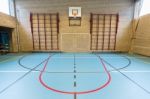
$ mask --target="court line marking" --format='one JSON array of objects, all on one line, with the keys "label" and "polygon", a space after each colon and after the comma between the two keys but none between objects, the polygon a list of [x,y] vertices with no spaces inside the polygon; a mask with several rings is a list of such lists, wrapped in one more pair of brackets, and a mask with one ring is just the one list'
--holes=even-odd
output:
[{"label": "court line marking", "polygon": [[[47,62],[45,61],[49,58],[47,58],[33,68],[20,77],[6,87],[0,91],[0,95],[2,93],[11,87],[19,81],[29,74],[35,69],[39,67],[39,66],[45,62]],[[53,56],[52,54],[50,57]]]},{"label": "court line marking", "polygon": [[[118,69],[118,70],[122,70],[130,66],[131,62],[131,61],[128,57],[124,56],[119,56],[117,57],[121,57],[127,60],[128,62],[128,64],[124,66],[122,66],[119,68]],[[31,68],[26,66],[22,64],[21,63],[21,59],[19,59],[19,65],[24,68],[30,70]],[[35,69],[37,70],[33,70],[36,71],[42,71],[39,69]],[[114,71],[113,69],[110,69],[109,72]],[[92,55],[94,54],[91,54],[91,56],[97,59],[97,58]],[[46,71],[44,72],[50,73],[52,72]],[[55,57],[59,57],[57,56],[53,57],[53,60]],[[73,58],[72,56],[71,58]],[[58,54],[57,53],[57,55],[58,55]],[[89,56],[89,58],[90,58],[90,57]],[[58,71],[57,70],[57,72],[58,72]]]},{"label": "court line marking", "polygon": [[[73,73],[74,77],[73,75],[74,83],[73,85],[76,89],[77,85],[77,81],[76,80],[77,76],[76,72]],[[76,57],[74,53],[73,57],[74,55],[74,71],[76,71]],[[77,94],[74,94],[74,99],[77,99]],[[75,90],[74,89],[74,91],[75,91]]]},{"label": "court line marking", "polygon": [[111,77],[110,73],[107,69],[105,64],[104,64],[103,60],[98,57],[100,62],[101,63],[103,67],[105,72],[106,72],[106,74],[108,77],[107,81],[105,82],[106,83],[101,86],[95,89],[84,91],[76,92],[78,91],[74,92],[64,91],[53,88],[49,86],[43,81],[42,76],[44,72],[45,71],[47,66],[50,59],[51,58],[48,59],[44,65],[43,69],[40,73],[39,78],[40,83],[47,89],[52,91],[64,94],[74,94],[72,95],[79,94],[87,94],[98,91],[104,88],[109,85],[111,81]]},{"label": "court line marking", "polygon": [[[119,70],[122,72],[133,73],[150,73],[150,71],[135,71],[137,70],[133,71],[123,71]],[[114,72],[119,72],[117,71],[111,71]]]},{"label": "court line marking", "polygon": [[[97,60],[97,58],[92,56],[90,57],[91,56],[85,57],[78,57],[77,55],[77,58],[96,58]],[[114,57],[109,57],[101,56],[104,58],[124,58],[122,57],[118,57],[120,56]],[[66,58],[69,59],[73,57],[58,57],[58,56],[53,59],[57,58],[59,58],[62,59],[60,58],[64,59]],[[124,55],[123,54],[123,56],[124,56]],[[128,56],[127,55],[127,57],[128,57]]]},{"label": "court line marking", "polygon": [[[129,73],[127,72],[131,73],[129,72],[134,73],[150,73],[150,71],[140,71],[132,70],[134,71],[127,70],[123,70],[125,71],[119,70],[122,72],[126,72]],[[9,72],[12,73],[14,72],[15,73],[27,72],[29,71],[13,71],[9,70],[11,71],[0,71],[0,73],[6,73],[4,72],[9,73]],[[97,71],[98,72],[94,71],[96,72],[88,71],[87,72],[85,71],[81,72],[75,72],[77,73],[104,73],[101,71],[99,72]],[[73,72],[68,72],[70,71],[66,72],[48,72],[49,73],[75,73]],[[31,72],[39,73],[41,71],[33,71]],[[115,71],[111,71],[112,73],[115,72],[119,72],[117,71],[113,70]],[[44,73],[48,73],[46,72],[44,72]]]},{"label": "court line marking", "polygon": [[147,93],[150,94],[150,91],[146,89],[135,81],[125,74],[119,70],[118,70],[113,66],[105,60],[102,58],[100,57],[102,56],[96,55],[98,56],[107,64],[111,67],[117,71],[123,76],[129,80],[134,84],[140,88]]},{"label": "court line marking", "polygon": [[[126,57],[128,57],[135,60],[140,60],[138,61],[142,62],[146,64],[150,64],[150,62],[144,61],[145,60],[141,60],[139,59],[143,59],[145,58],[134,57],[126,55]],[[147,58],[149,59],[148,56]]]},{"label": "court line marking", "polygon": [[22,56],[16,56],[14,57],[10,57],[3,60],[0,59],[0,63],[11,62],[11,61],[18,60],[16,59]]}]

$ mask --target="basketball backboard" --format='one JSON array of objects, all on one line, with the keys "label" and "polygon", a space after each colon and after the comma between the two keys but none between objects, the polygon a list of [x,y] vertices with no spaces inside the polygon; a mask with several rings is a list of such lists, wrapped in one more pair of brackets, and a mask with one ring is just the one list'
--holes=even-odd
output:
[{"label": "basketball backboard", "polygon": [[81,7],[69,7],[69,17],[81,17]]}]

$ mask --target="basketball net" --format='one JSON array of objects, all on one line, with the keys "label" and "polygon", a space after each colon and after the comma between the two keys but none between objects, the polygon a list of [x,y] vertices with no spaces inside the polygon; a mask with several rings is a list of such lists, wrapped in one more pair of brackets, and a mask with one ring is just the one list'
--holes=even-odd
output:
[{"label": "basketball net", "polygon": [[73,13],[74,18],[76,18],[77,17],[77,13]]}]

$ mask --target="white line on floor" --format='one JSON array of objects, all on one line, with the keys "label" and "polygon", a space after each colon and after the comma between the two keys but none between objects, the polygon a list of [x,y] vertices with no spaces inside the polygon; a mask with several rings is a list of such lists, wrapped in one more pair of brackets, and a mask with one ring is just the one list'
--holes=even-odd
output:
[{"label": "white line on floor", "polygon": [[[24,73],[29,71],[0,71],[0,73]],[[150,73],[150,71],[137,71],[135,70],[135,71],[121,71],[121,72],[127,72],[127,73],[129,72],[129,73]],[[111,71],[112,73],[115,73],[119,71]],[[39,71],[32,71],[32,72],[39,73]],[[90,73],[89,71],[87,73]],[[100,71],[100,74],[102,71]],[[97,71],[96,73],[98,73]],[[79,73],[80,73],[80,72]],[[86,73],[86,72],[85,72]],[[92,73],[93,73],[93,72]]]},{"label": "white line on floor", "polygon": [[[134,70],[136,71],[119,71],[122,72],[126,72],[129,73],[127,72],[132,73],[150,73],[150,71],[138,71]],[[111,71],[114,72],[119,72],[117,71]]]}]

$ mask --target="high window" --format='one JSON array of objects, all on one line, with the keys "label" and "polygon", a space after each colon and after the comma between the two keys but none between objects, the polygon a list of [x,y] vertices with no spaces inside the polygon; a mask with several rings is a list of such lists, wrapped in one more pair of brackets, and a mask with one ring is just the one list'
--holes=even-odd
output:
[{"label": "high window", "polygon": [[142,8],[141,9],[140,16],[142,16],[146,14],[150,14],[150,0],[143,0]]},{"label": "high window", "polygon": [[0,0],[0,12],[2,12],[7,14],[11,13],[9,11],[9,0]]}]

